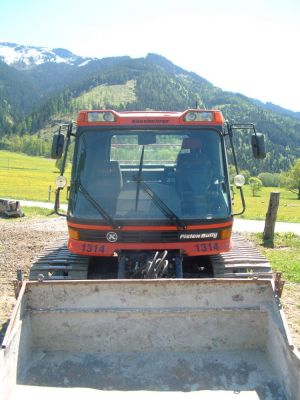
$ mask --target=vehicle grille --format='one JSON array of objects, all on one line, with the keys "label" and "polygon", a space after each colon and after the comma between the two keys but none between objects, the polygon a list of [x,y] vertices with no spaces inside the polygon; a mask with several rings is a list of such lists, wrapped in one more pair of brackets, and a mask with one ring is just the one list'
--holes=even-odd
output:
[{"label": "vehicle grille", "polygon": [[[121,232],[117,231],[118,238],[117,242],[130,243],[142,242],[155,243],[162,243],[178,242],[178,231],[167,231],[163,232],[157,231],[125,231]],[[89,231],[80,231],[80,240],[91,241],[107,242],[106,234],[110,231]]]},{"label": "vehicle grille", "polygon": [[[169,243],[183,241],[195,241],[212,240],[204,237],[203,239],[197,238],[185,240],[179,237],[183,232],[186,234],[194,234],[196,231],[112,231],[82,230],[80,232],[80,240],[94,242],[108,242],[107,238],[106,236],[108,232],[116,232],[118,236],[117,242],[128,243]],[[214,233],[218,230],[214,229]],[[208,233],[210,231],[204,231]]]}]

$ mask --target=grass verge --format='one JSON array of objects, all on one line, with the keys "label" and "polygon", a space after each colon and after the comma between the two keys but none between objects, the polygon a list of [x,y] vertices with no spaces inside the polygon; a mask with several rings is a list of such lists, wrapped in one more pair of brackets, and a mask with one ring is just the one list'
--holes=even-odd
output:
[{"label": "grass verge", "polygon": [[279,233],[275,234],[274,239],[274,247],[272,248],[265,247],[263,244],[262,233],[250,235],[251,237],[259,247],[261,251],[270,262],[274,271],[282,272],[284,280],[288,280],[289,282],[300,283],[300,236],[296,235],[292,233]]},{"label": "grass verge", "polygon": [[56,217],[57,215],[55,214],[53,210],[45,208],[37,207],[29,207],[23,206],[21,207],[23,214],[24,212],[24,217],[19,218],[8,218],[4,217],[2,218],[0,217],[2,221],[5,221],[9,223],[12,223],[17,221],[21,221],[33,218],[48,217]]},{"label": "grass verge", "polygon": [[57,216],[54,211],[55,210],[38,207],[22,207],[22,210],[25,215],[25,218],[47,217],[53,216]]}]

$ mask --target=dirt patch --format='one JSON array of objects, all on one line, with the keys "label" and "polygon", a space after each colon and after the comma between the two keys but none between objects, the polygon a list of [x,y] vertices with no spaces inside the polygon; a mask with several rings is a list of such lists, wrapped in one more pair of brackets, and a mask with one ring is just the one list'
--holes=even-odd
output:
[{"label": "dirt patch", "polygon": [[[57,239],[66,237],[67,230],[66,226],[66,222],[64,218],[46,218],[32,219],[28,220],[24,218],[12,221],[10,220],[0,220],[0,344],[2,341],[4,333],[15,302],[13,281],[16,279],[18,269],[22,270],[25,278],[28,278],[30,266],[42,249],[50,243]],[[286,316],[291,332],[294,343],[300,350],[300,284],[292,283],[286,283],[284,290],[282,299]]]},{"label": "dirt patch", "polygon": [[66,223],[64,218],[32,219],[28,220],[24,218],[12,221],[0,219],[0,343],[1,343],[15,302],[14,287],[13,283],[17,276],[17,269],[22,270],[25,279],[28,278],[30,266],[37,256],[46,245],[58,238],[66,236]]}]

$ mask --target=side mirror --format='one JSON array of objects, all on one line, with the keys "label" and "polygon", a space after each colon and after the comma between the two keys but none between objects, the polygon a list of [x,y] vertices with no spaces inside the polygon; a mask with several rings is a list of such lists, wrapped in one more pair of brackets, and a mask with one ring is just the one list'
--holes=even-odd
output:
[{"label": "side mirror", "polygon": [[266,156],[265,144],[264,139],[264,135],[261,133],[255,133],[257,134],[252,134],[251,140],[252,150],[254,158],[259,159],[264,159]]},{"label": "side mirror", "polygon": [[63,134],[59,132],[54,134],[53,139],[51,153],[51,158],[54,159],[59,159],[62,157],[64,146],[64,140],[65,138]]}]

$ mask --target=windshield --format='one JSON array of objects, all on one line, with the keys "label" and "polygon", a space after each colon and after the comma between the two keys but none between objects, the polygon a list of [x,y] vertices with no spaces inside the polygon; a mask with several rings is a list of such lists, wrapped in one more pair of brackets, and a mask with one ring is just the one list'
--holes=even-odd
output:
[{"label": "windshield", "polygon": [[223,219],[230,215],[229,188],[224,167],[224,154],[222,138],[216,130],[185,130],[137,130],[83,131],[78,136],[73,169],[69,211],[71,217],[88,220],[125,221],[141,221],[166,220],[167,224],[172,223],[181,226],[181,220]]}]

